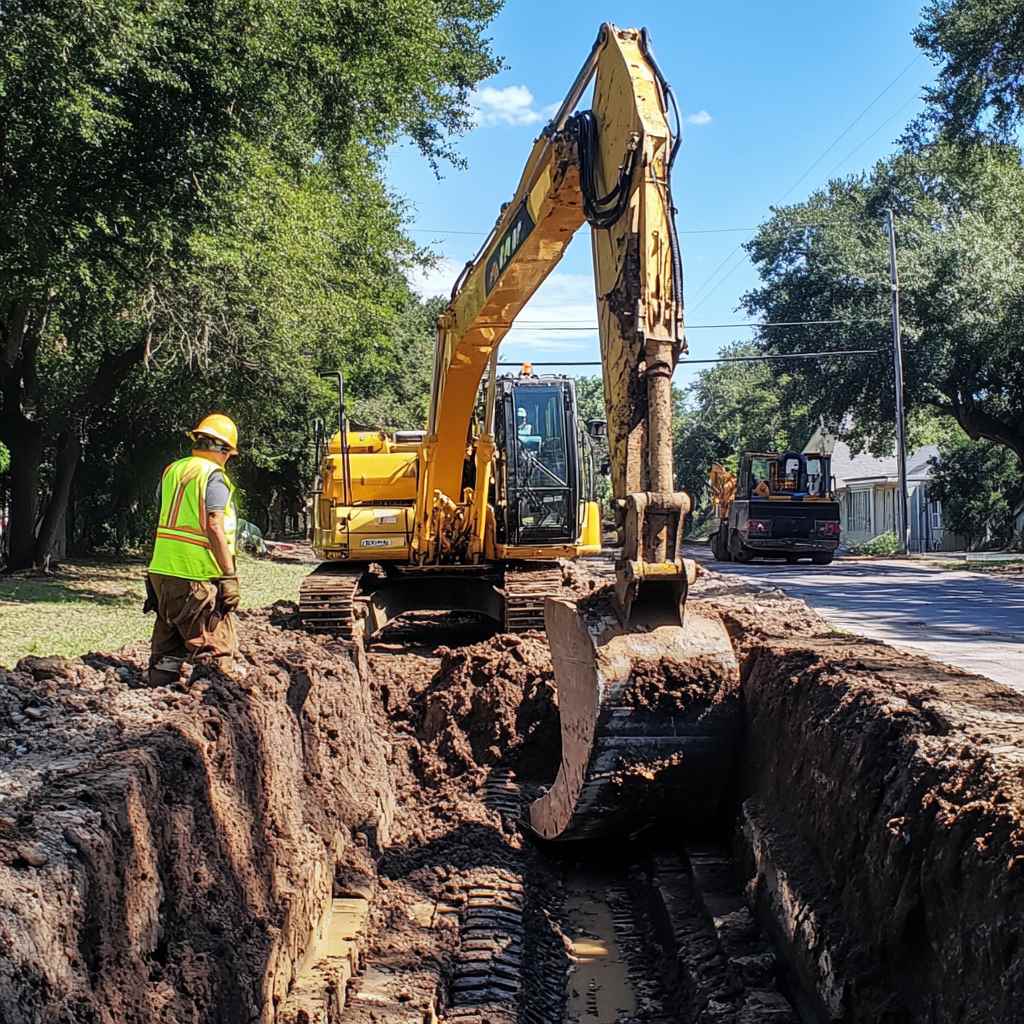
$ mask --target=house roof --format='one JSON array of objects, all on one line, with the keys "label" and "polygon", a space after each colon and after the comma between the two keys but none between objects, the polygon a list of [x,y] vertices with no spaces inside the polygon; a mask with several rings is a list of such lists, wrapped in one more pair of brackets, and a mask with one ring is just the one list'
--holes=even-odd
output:
[{"label": "house roof", "polygon": [[[879,458],[864,452],[854,456],[845,442],[837,441],[832,456],[831,468],[838,487],[857,482],[896,482],[898,476],[896,455]],[[928,463],[930,458],[938,456],[938,447],[934,445],[925,445],[907,453],[907,478],[915,480],[929,480],[933,471]]]}]

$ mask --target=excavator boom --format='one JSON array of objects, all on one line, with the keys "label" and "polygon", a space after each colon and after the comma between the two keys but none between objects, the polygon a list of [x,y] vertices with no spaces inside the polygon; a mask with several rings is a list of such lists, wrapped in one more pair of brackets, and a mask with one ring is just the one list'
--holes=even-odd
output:
[{"label": "excavator boom", "polygon": [[[605,25],[554,119],[535,142],[517,186],[480,251],[463,271],[438,322],[429,420],[423,436],[389,436],[385,430],[353,430],[347,425],[341,375],[337,435],[325,440],[314,513],[314,548],[323,560],[300,590],[300,615],[308,627],[344,637],[358,650],[397,616],[415,610],[464,610],[486,615],[508,632],[546,626],[558,686],[564,756],[554,785],[530,809],[533,830],[547,839],[581,838],[642,828],[662,812],[694,828],[713,817],[728,779],[736,724],[736,660],[721,621],[685,603],[697,567],[683,556],[683,532],[690,499],[673,485],[671,374],[684,349],[681,264],[670,181],[679,138],[670,128],[671,92],[655,60],[645,31]],[[497,377],[498,346],[529,299],[562,258],[573,236],[585,224],[590,224],[617,542],[614,580],[580,602],[565,599],[559,560],[601,552],[601,520],[594,492],[590,441],[579,431],[574,382],[568,377]],[[592,84],[592,110],[576,109]]]},{"label": "excavator boom", "polygon": [[[517,188],[476,258],[467,264],[439,321],[429,430],[420,465],[416,549],[424,561],[444,556],[444,537],[466,536],[449,521],[476,523],[469,551],[482,550],[491,438],[485,432],[476,446],[476,489],[472,495],[458,495],[477,385],[515,318],[560,259],[577,229],[590,223],[608,432],[609,457],[620,547],[614,588],[582,602],[548,598],[545,619],[558,685],[563,745],[562,766],[552,789],[531,807],[531,825],[547,839],[583,838],[642,827],[670,807],[679,822],[697,825],[713,817],[728,779],[736,724],[736,658],[720,620],[690,612],[683,627],[684,602],[696,566],[683,558],[682,539],[689,500],[673,483],[671,377],[684,346],[682,272],[669,176],[679,143],[669,126],[670,90],[656,63],[645,31],[605,25],[558,113],[535,143]],[[592,80],[593,109],[574,112]]]}]

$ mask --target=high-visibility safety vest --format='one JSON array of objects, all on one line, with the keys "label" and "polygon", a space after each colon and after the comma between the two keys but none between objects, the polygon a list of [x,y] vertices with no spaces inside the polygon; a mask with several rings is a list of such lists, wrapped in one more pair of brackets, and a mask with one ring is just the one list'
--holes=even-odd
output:
[{"label": "high-visibility safety vest", "polygon": [[[210,475],[221,467],[206,458],[190,456],[170,464],[164,472],[161,488],[161,509],[154,550],[149,569],[153,573],[194,580],[207,580],[221,577],[223,573],[212,551],[206,534],[207,514],[205,503],[207,486]],[[224,530],[229,550],[234,557],[235,551],[237,520],[234,497],[235,490],[225,471],[224,476],[229,492],[228,502],[224,510]]]}]

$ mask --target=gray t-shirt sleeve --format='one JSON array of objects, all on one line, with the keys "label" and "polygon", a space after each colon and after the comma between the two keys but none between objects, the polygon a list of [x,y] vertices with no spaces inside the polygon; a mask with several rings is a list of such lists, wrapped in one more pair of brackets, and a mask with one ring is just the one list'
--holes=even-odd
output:
[{"label": "gray t-shirt sleeve", "polygon": [[206,499],[206,511],[222,511],[226,508],[230,494],[223,472],[219,469],[212,472],[207,480]]}]

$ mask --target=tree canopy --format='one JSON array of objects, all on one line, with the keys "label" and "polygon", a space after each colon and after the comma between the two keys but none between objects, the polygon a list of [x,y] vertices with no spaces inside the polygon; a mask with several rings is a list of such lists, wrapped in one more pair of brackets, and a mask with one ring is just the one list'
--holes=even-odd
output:
[{"label": "tree canopy", "polygon": [[925,8],[923,18],[914,35],[915,41],[939,67],[937,83],[925,90],[931,108],[911,129],[909,136],[918,139],[936,132],[950,138],[968,139],[985,133],[1009,141],[1024,116],[1024,19],[1018,0],[934,0]]},{"label": "tree canopy", "polygon": [[1024,464],[1024,343],[1019,328],[1024,297],[1024,243],[1020,230],[1020,212],[1024,207],[1024,170],[1018,149],[1004,145],[976,145],[967,152],[941,144],[881,161],[871,172],[833,182],[803,203],[776,209],[747,246],[762,282],[742,300],[748,313],[768,321],[841,320],[843,324],[811,326],[798,331],[764,333],[761,348],[777,352],[876,347],[877,356],[841,359],[794,368],[786,392],[789,399],[807,401],[811,415],[848,434],[855,446],[868,445],[877,451],[892,450],[894,397],[890,368],[889,271],[882,212],[890,206],[896,213],[907,406],[952,416],[972,439],[983,438],[1009,447]]},{"label": "tree canopy", "polygon": [[940,441],[939,459],[932,459],[933,474],[929,490],[930,498],[942,502],[943,520],[954,533],[967,537],[972,545],[1003,546],[1013,540],[1014,526],[1013,512],[1024,496],[1024,481],[1015,460],[1005,447],[986,441],[971,441],[958,432]]},{"label": "tree canopy", "polygon": [[124,388],[142,372],[167,407],[142,426],[157,435],[168,416],[181,422],[214,404],[250,418],[253,464],[274,467],[294,446],[304,394],[329,399],[315,369],[342,367],[369,392],[394,384],[399,407],[405,401],[395,368],[410,330],[422,330],[424,318],[401,273],[418,255],[401,231],[402,205],[382,185],[380,163],[385,147],[400,136],[412,138],[430,164],[455,157],[453,138],[470,123],[469,90],[500,66],[483,32],[500,5],[496,0],[381,0],[370,8],[343,0],[317,4],[255,0],[242,5],[181,0],[15,3],[0,10],[0,308],[0,436],[10,450],[12,567],[43,560],[58,538],[81,453],[110,422]]}]

